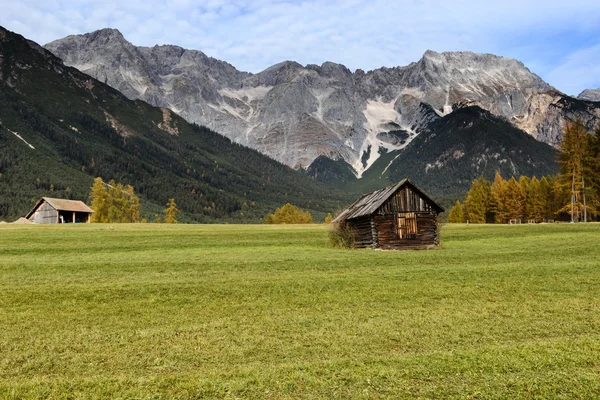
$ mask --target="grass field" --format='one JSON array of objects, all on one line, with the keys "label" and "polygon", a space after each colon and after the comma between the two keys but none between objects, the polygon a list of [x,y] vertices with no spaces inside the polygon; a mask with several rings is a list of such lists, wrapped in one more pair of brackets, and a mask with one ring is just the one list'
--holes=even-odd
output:
[{"label": "grass field", "polygon": [[600,394],[600,225],[444,226],[440,250],[399,252],[328,249],[324,226],[144,225],[88,225],[70,226],[0,226],[0,398],[415,398],[597,398]]}]

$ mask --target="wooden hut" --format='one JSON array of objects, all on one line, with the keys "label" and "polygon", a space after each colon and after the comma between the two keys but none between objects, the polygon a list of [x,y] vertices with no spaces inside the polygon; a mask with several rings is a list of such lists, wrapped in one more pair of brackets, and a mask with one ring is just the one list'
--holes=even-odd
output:
[{"label": "wooden hut", "polygon": [[37,202],[35,206],[26,217],[30,221],[37,224],[58,223],[89,223],[93,210],[81,201],[59,199],[44,197]]},{"label": "wooden hut", "polygon": [[386,249],[425,249],[439,246],[439,231],[437,221],[437,215],[445,210],[407,178],[396,184],[363,196],[340,214],[333,222],[344,224],[352,236],[353,247],[362,248],[368,247]]}]

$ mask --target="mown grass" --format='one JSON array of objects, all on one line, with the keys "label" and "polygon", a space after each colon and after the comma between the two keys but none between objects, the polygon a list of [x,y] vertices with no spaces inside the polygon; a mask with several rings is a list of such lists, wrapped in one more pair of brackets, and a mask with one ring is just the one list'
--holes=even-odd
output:
[{"label": "mown grass", "polygon": [[503,398],[594,398],[600,396],[600,225],[490,226],[444,226],[443,246],[440,250],[401,252],[329,249],[323,226],[147,225],[91,225],[67,226],[0,226],[0,398]]}]

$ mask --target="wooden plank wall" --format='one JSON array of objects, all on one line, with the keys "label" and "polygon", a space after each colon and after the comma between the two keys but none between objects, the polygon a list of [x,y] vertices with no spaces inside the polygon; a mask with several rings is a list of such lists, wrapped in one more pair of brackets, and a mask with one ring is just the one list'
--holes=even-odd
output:
[{"label": "wooden plank wall", "polygon": [[371,221],[371,218],[367,217],[362,217],[348,222],[353,233],[354,238],[352,247],[361,248],[372,247],[374,243],[373,238],[373,233]]},{"label": "wooden plank wall", "polygon": [[[409,187],[404,187],[393,195],[371,216],[348,221],[353,232],[354,238],[353,247],[359,248],[374,247],[385,249],[424,249],[439,245],[439,235],[437,223],[437,214],[432,205]],[[398,235],[398,213],[416,213],[417,233],[415,238],[407,239],[400,239]]]},{"label": "wooden plank wall", "polygon": [[424,249],[439,245],[439,237],[437,223],[437,216],[435,212],[423,212],[417,214],[417,234],[415,239],[399,239],[397,232],[397,216],[392,214],[375,216],[374,221],[377,226],[378,234],[378,247],[384,249]]},{"label": "wooden plank wall", "polygon": [[46,202],[44,201],[40,207],[36,210],[30,219],[33,222],[37,224],[44,223],[58,223],[58,214],[56,210]]},{"label": "wooden plank wall", "polygon": [[393,195],[381,206],[377,212],[378,215],[393,214],[401,212],[428,212],[433,211],[432,206],[418,194],[410,189],[412,188],[405,186]]}]

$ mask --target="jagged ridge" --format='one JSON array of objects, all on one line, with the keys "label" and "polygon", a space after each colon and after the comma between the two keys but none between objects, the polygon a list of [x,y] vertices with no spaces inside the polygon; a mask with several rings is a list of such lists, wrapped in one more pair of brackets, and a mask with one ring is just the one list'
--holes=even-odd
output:
[{"label": "jagged ridge", "polygon": [[288,202],[313,211],[321,217],[339,207],[345,197],[297,171],[291,169],[253,150],[241,146],[206,128],[190,124],[166,108],[160,109],[141,101],[130,101],[118,91],[73,68],[66,67],[60,59],[38,45],[0,27],[0,169],[0,220],[24,215],[39,197],[48,195],[86,200],[93,178],[97,176],[133,185],[142,198],[144,218],[154,219],[154,213],[161,215],[168,198],[175,197],[184,221],[216,222],[221,221],[258,222],[267,213]]},{"label": "jagged ridge", "polygon": [[[277,64],[257,74],[242,73],[227,63],[210,58],[198,51],[186,50],[173,46],[137,47],[126,41],[117,30],[101,30],[90,34],[73,36],[50,43],[46,47],[71,65],[115,87],[131,98],[140,98],[156,105],[170,108],[188,120],[206,125],[239,143],[252,147],[292,167],[307,167],[320,155],[346,161],[359,176],[373,164],[381,154],[403,148],[409,143],[429,124],[452,111],[454,104],[465,103],[477,105],[509,121],[541,141],[554,145],[560,139],[570,98],[554,89],[516,60],[493,55],[462,52],[437,53],[428,50],[419,61],[403,67],[383,68],[367,72],[359,70],[353,73],[344,66],[330,62],[304,66],[292,61]],[[585,119],[594,124],[600,116],[599,107],[587,107]],[[386,132],[404,130],[409,135],[402,144]]]}]

